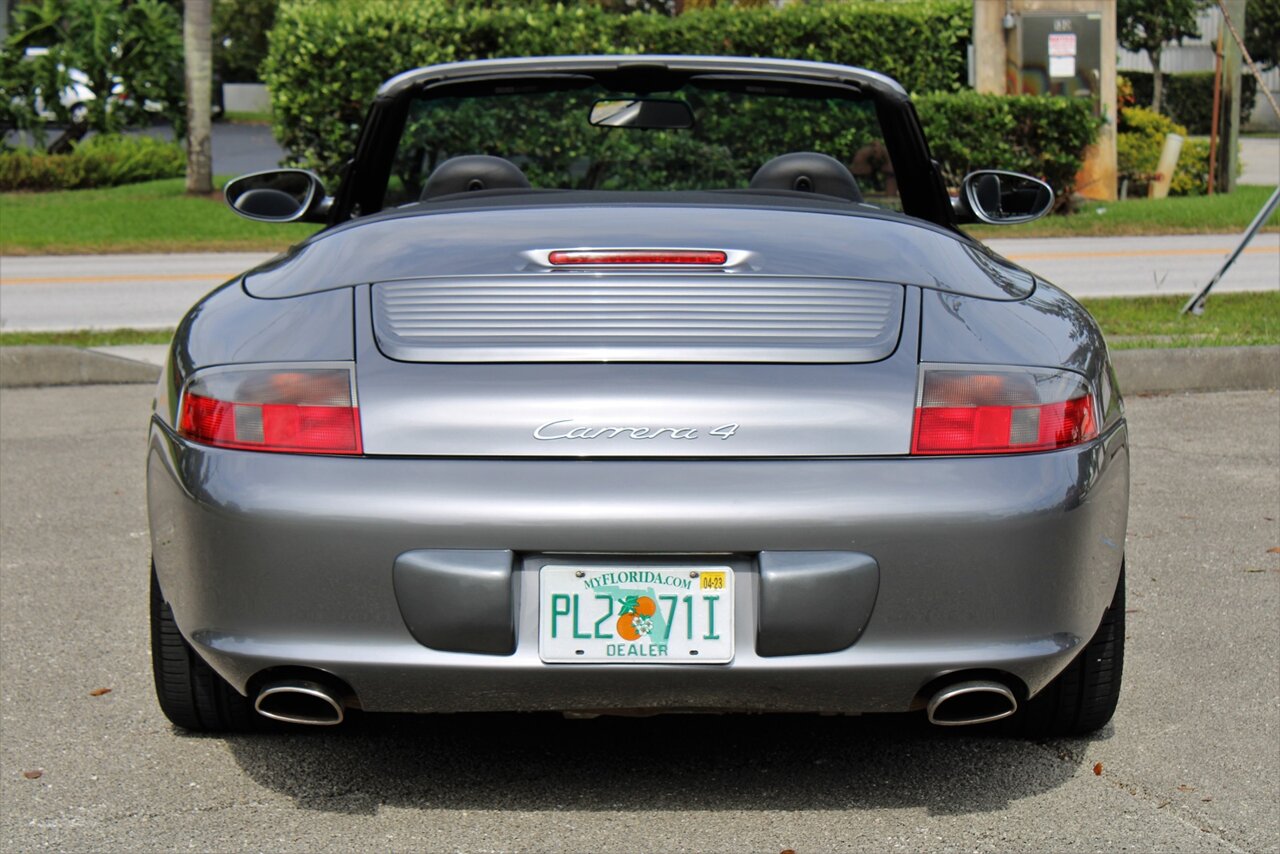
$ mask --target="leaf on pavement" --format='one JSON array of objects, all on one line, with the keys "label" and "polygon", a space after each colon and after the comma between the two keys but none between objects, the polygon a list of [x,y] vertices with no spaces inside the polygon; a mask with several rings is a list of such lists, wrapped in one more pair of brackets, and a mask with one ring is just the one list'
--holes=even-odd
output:
[{"label": "leaf on pavement", "polygon": [[106,687],[101,687],[93,690],[89,692],[89,696],[94,697],[98,697],[110,693],[113,689]]},{"label": "leaf on pavement", "polygon": [[26,770],[21,773],[23,777],[30,780],[39,779],[44,773],[42,769],[34,769],[30,770]]},{"label": "leaf on pavement", "polygon": [[1276,546],[1278,547],[1273,547],[1268,549],[1268,553],[1273,553],[1280,554],[1280,546]]},{"label": "leaf on pavement", "polygon": [[1103,765],[1101,762],[1097,762],[1093,767],[1093,772],[1096,776],[1100,776],[1103,771]]}]

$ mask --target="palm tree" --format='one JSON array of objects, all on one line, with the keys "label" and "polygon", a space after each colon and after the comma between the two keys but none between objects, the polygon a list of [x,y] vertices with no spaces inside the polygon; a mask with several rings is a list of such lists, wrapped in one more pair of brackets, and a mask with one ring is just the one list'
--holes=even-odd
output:
[{"label": "palm tree", "polygon": [[212,38],[211,34],[212,0],[184,0],[183,40],[184,44],[187,118],[187,156],[186,189],[189,194],[207,195],[212,192],[211,93],[212,79]]}]

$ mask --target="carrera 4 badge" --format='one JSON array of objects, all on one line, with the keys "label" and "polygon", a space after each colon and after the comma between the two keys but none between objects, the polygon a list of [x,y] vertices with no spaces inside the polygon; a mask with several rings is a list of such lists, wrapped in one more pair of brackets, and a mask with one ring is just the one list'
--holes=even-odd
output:
[{"label": "carrera 4 badge", "polygon": [[[571,418],[544,423],[533,430],[533,437],[538,440],[547,441],[565,439],[580,439],[591,440],[600,438],[609,439],[619,438],[641,440],[664,438],[682,440],[696,440],[705,433],[701,428],[691,427],[603,426],[576,424]],[[734,422],[706,430],[705,435],[723,440],[729,439],[737,432],[739,425]]]}]

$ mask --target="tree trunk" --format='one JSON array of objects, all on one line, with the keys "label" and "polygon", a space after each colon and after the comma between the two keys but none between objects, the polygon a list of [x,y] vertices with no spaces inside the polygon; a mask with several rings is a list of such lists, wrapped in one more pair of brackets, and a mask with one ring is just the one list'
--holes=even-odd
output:
[{"label": "tree trunk", "polygon": [[211,102],[212,70],[211,0],[184,0],[183,40],[184,44],[187,121],[187,154],[186,189],[189,194],[206,195],[212,193]]},{"label": "tree trunk", "polygon": [[1162,113],[1163,91],[1163,76],[1161,68],[1161,64],[1162,48],[1157,48],[1149,51],[1150,56],[1153,67],[1152,109],[1157,113]]}]

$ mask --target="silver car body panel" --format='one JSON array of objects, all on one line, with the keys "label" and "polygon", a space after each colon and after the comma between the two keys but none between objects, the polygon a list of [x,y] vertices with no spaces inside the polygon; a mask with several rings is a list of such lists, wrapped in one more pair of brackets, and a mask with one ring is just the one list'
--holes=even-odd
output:
[{"label": "silver car body panel", "polygon": [[[997,300],[1018,300],[1033,292],[1035,282],[1029,273],[962,236],[916,219],[867,206],[797,202],[730,191],[686,194],[687,203],[673,203],[680,193],[545,192],[526,196],[471,194],[455,201],[416,204],[344,223],[323,232],[245,275],[245,289],[256,298],[280,298],[361,284],[457,276],[547,275],[549,271],[530,250],[589,248],[662,249],[688,246],[693,234],[699,247],[724,250],[750,248],[748,272],[768,276],[853,279],[911,285]],[[714,275],[730,277],[740,272],[731,270]]]},{"label": "silver car body panel", "polygon": [[[350,685],[367,711],[427,711],[637,708],[776,709],[858,712],[901,711],[922,706],[921,687],[946,674],[982,670],[1010,674],[1034,694],[1052,678],[1093,634],[1113,591],[1121,564],[1128,495],[1128,456],[1123,423],[1087,446],[1015,457],[831,460],[527,460],[310,458],[213,449],[183,442],[157,422],[151,433],[148,490],[155,560],[162,588],[189,640],[222,675],[241,690],[264,669],[304,665],[331,673]],[[738,569],[735,660],[729,665],[545,665],[537,654],[537,570],[548,564],[685,565],[698,558]],[[423,549],[476,550],[478,569],[490,569],[493,550],[509,550],[518,558],[512,576],[516,646],[510,655],[440,651],[417,642],[405,621],[392,572],[400,555]],[[805,567],[805,552],[869,554],[880,567],[874,606],[855,644],[823,654],[761,655],[756,646],[760,553],[787,553],[793,566]],[[813,620],[817,635],[831,629]]]},{"label": "silver car body panel", "polygon": [[895,79],[874,71],[831,63],[763,58],[645,54],[645,55],[522,57],[440,64],[406,71],[387,80],[378,90],[377,98],[392,97],[405,90],[459,78],[508,77],[543,72],[553,65],[558,71],[603,71],[658,64],[675,71],[751,73],[787,76],[852,84],[870,84],[890,90],[904,97],[908,93]]},{"label": "silver car body panel", "polygon": [[399,362],[382,355],[372,333],[368,287],[356,290],[357,370],[365,452],[372,455],[508,457],[545,456],[582,457],[740,457],[894,455],[908,452],[916,386],[920,295],[916,288],[905,295],[901,339],[894,322],[895,352],[873,364],[775,364],[691,363],[625,363],[611,362],[468,364]]},{"label": "silver car body panel", "polygon": [[895,350],[902,318],[903,286],[846,279],[781,278],[713,272],[650,274],[607,274],[596,270],[531,276],[485,277],[436,277],[375,284],[372,289],[373,325],[380,350],[393,359],[416,362],[511,363],[532,362],[722,362],[839,363],[879,361]]}]

